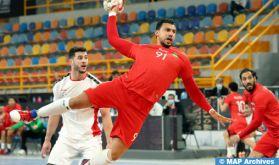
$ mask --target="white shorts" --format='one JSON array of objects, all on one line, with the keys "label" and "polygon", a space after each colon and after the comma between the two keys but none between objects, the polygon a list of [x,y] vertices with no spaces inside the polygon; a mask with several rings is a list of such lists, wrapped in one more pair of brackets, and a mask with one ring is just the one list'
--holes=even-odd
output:
[{"label": "white shorts", "polygon": [[71,165],[71,164],[74,159],[75,158],[80,155],[82,156],[82,159],[92,159],[93,156],[97,153],[101,151],[102,151],[102,147],[101,136],[98,136],[93,138],[89,138],[84,140],[80,140],[72,139],[61,136],[60,135],[54,146],[52,150],[48,159],[48,163],[58,165]]}]

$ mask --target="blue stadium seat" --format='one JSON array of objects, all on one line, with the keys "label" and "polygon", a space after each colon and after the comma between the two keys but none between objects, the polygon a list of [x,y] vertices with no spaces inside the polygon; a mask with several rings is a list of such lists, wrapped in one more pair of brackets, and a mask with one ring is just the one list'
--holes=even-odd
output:
[{"label": "blue stadium seat", "polygon": [[7,66],[14,66],[15,64],[15,63],[14,59],[10,58],[8,59],[7,60]]},{"label": "blue stadium seat", "polygon": [[29,25],[28,29],[31,30],[35,30],[36,28],[36,23],[34,22],[30,22]]},{"label": "blue stadium seat", "polygon": [[103,49],[109,49],[113,47],[109,44],[107,39],[105,39],[101,42],[103,42],[102,46],[103,44]]},{"label": "blue stadium seat", "polygon": [[12,32],[13,30],[13,25],[10,23],[9,23],[5,25],[5,28],[7,32]]},{"label": "blue stadium seat", "polygon": [[94,31],[93,27],[89,27],[91,28],[86,28],[84,34],[85,34],[85,38],[93,38],[93,35]]},{"label": "blue stadium seat", "polygon": [[94,36],[95,37],[101,37],[105,34],[104,33],[103,27],[98,27],[94,28],[94,34],[93,32]]},{"label": "blue stadium seat", "polygon": [[17,44],[18,42],[19,35],[17,34],[13,34],[11,40],[12,45],[13,44]]},{"label": "blue stadium seat", "polygon": [[26,32],[28,28],[28,27],[27,23],[21,23],[20,26],[20,30],[18,31],[22,32]]},{"label": "blue stadium seat", "polygon": [[119,24],[118,26],[118,30],[121,36],[122,35],[128,35],[129,34],[129,30],[130,28],[129,24]]},{"label": "blue stadium seat", "polygon": [[223,19],[223,23],[225,26],[229,26],[233,25],[234,20],[233,19],[232,15],[225,15],[225,17]]},{"label": "blue stadium seat", "polygon": [[200,5],[198,5],[197,10],[197,15],[200,16],[205,16],[206,14],[206,6],[202,4]]},{"label": "blue stadium seat", "polygon": [[56,64],[57,62],[57,58],[55,56],[51,56],[49,59],[49,64]]},{"label": "blue stadium seat", "polygon": [[187,8],[188,15],[192,17],[195,16],[196,16],[196,7],[192,5]]},{"label": "blue stadium seat", "polygon": [[69,30],[68,31],[68,39],[74,39],[75,37],[76,30],[75,29],[71,29]]},{"label": "blue stadium seat", "polygon": [[182,29],[182,21],[178,20],[174,20],[175,22],[176,29],[177,31],[181,31]]},{"label": "blue stadium seat", "polygon": [[155,10],[149,10],[147,14],[148,17],[147,18],[148,21],[154,21],[156,18],[156,14]]},{"label": "blue stadium seat", "polygon": [[10,48],[9,46],[9,55],[16,55],[17,54],[17,50],[15,46],[11,46]]},{"label": "blue stadium seat", "polygon": [[3,37],[4,36],[0,35],[0,43],[3,43]]},{"label": "blue stadium seat", "polygon": [[58,45],[58,51],[62,52],[66,50],[66,46],[64,42],[59,42]]},{"label": "blue stadium seat", "polygon": [[19,33],[18,40],[19,43],[24,43],[28,42],[28,37],[26,33],[21,33],[20,35]]},{"label": "blue stadium seat", "polygon": [[150,26],[150,32],[153,33],[157,30],[156,29],[157,22],[155,21],[151,23]]},{"label": "blue stadium seat", "polygon": [[24,54],[28,54],[26,55],[32,54],[32,45],[26,45],[24,49]]},{"label": "blue stadium seat", "polygon": [[167,9],[166,17],[169,18],[173,18],[175,15],[175,9],[174,8],[171,8]]},{"label": "blue stadium seat", "polygon": [[151,40],[150,42],[150,37],[146,35],[142,35],[144,36],[141,36],[140,43],[143,44],[150,44]]},{"label": "blue stadium seat", "polygon": [[32,60],[31,64],[34,65],[38,65],[39,63],[39,57],[33,57]]},{"label": "blue stadium seat", "polygon": [[133,34],[138,32],[139,30],[139,25],[136,23],[132,23],[130,27],[130,34]]},{"label": "blue stadium seat", "polygon": [[145,21],[147,18],[147,13],[144,11],[139,11],[137,15],[137,21]]},{"label": "blue stadium seat", "polygon": [[45,21],[43,24],[43,28],[46,29],[50,29],[51,27],[51,21],[49,20]]},{"label": "blue stadium seat", "polygon": [[211,27],[212,25],[212,21],[211,17],[205,17],[201,20],[200,25],[200,27],[206,27],[204,28],[208,27]]},{"label": "blue stadium seat", "polygon": [[184,6],[180,6],[176,8],[176,15],[175,13],[176,17],[184,17],[186,14],[185,15],[186,11]]},{"label": "blue stadium seat", "polygon": [[[269,5],[268,8],[271,9],[273,8],[276,1],[275,1]],[[262,4],[264,5],[270,0],[262,0]]]},{"label": "blue stadium seat", "polygon": [[181,30],[184,31],[191,29],[190,28],[190,22],[188,20],[185,20],[181,21]]},{"label": "blue stadium seat", "polygon": [[217,11],[217,5],[214,3],[210,3],[209,5],[208,3],[207,10],[207,14],[211,14],[211,15],[216,13]]},{"label": "blue stadium seat", "polygon": [[67,26],[67,19],[63,18],[64,19],[59,20],[59,27],[62,28]]},{"label": "blue stadium seat", "polygon": [[78,17],[76,21],[76,25],[80,26],[84,25],[84,17]]},{"label": "blue stadium seat", "polygon": [[160,8],[157,12],[157,17],[160,18],[166,18],[166,9],[164,8]]},{"label": "blue stadium seat", "polygon": [[174,42],[174,44],[179,44],[183,42],[183,37],[179,32],[176,36],[176,38]]},{"label": "blue stadium seat", "polygon": [[200,22],[199,18],[194,18],[196,19],[191,20],[190,24],[190,28],[193,29],[198,29],[200,26]]},{"label": "blue stadium seat", "polygon": [[59,38],[59,34],[58,31],[54,30],[55,31],[51,31],[49,40],[51,41],[55,41],[56,40]]},{"label": "blue stadium seat", "polygon": [[[255,26],[259,21],[259,17],[258,17],[254,18],[254,20],[252,22],[252,26]],[[247,15],[246,20],[249,20],[254,14],[255,13],[251,13]]]},{"label": "blue stadium seat", "polygon": [[34,33],[33,32],[29,32],[27,35],[27,39],[30,43],[31,42],[34,40]]},{"label": "blue stadium seat", "polygon": [[101,23],[107,23],[108,19],[108,14],[103,14],[105,15],[102,15],[101,19]]},{"label": "blue stadium seat", "polygon": [[102,37],[106,38],[107,36],[107,31],[105,26],[103,26],[102,29]]}]

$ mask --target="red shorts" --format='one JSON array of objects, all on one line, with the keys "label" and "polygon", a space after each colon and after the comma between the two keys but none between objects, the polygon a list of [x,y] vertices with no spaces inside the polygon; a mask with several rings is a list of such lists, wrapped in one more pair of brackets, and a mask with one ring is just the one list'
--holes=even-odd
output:
[{"label": "red shorts", "polygon": [[118,111],[118,116],[115,122],[111,133],[111,137],[118,137],[124,142],[127,147],[130,147],[136,138],[140,130],[154,103],[147,100],[143,97],[132,91],[130,91],[122,84],[120,80],[116,79],[110,82],[106,82],[101,84],[95,88],[90,88],[84,91],[87,95],[90,101],[94,107],[99,108],[116,108]]},{"label": "red shorts", "polygon": [[6,114],[4,119],[3,126],[6,128],[13,126],[15,124],[11,119],[9,114]]},{"label": "red shorts", "polygon": [[[245,128],[247,127],[246,119],[244,118],[239,118],[241,119],[237,119],[236,121],[229,125],[228,129],[227,130],[229,134],[229,136],[235,135],[237,134]],[[252,136],[248,135],[243,138],[244,139],[249,138]]]},{"label": "red shorts", "polygon": [[278,138],[274,138],[269,131],[267,131],[256,144],[256,145],[253,150],[261,153],[265,156],[269,158],[273,157],[276,153],[279,148],[279,140]]}]

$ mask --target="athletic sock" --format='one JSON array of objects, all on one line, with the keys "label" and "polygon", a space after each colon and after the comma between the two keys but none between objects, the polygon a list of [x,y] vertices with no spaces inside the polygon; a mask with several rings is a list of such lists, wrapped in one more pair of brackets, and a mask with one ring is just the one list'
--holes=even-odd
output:
[{"label": "athletic sock", "polygon": [[91,161],[91,164],[94,165],[108,165],[113,162],[111,158],[111,151],[110,149],[106,149],[102,151],[95,155]]},{"label": "athletic sock", "polygon": [[71,110],[71,108],[69,106],[69,99],[71,98],[62,98],[64,99],[60,99],[49,104],[45,106],[44,106],[37,110],[37,115],[41,117],[46,117],[52,115],[57,115],[65,112],[69,110]]}]

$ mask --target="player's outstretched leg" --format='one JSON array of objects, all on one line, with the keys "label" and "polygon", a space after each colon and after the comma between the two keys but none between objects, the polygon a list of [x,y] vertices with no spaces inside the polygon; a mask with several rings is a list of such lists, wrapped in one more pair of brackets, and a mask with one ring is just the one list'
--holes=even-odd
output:
[{"label": "player's outstretched leg", "polygon": [[120,138],[115,137],[115,138],[112,139],[112,142],[111,149],[106,149],[93,156],[93,157],[90,162],[89,165],[107,165],[113,162],[114,161],[118,160],[128,149],[128,147],[124,144]]},{"label": "player's outstretched leg", "polygon": [[31,121],[35,119],[37,117],[46,117],[50,115],[57,115],[65,112],[69,110],[78,110],[84,108],[92,107],[92,105],[89,100],[87,95],[84,92],[79,95],[75,97],[71,98],[66,98],[60,99],[49,104],[45,106],[44,106],[36,111],[28,111],[14,110],[10,112],[10,116],[11,118],[14,122],[25,121]]}]

